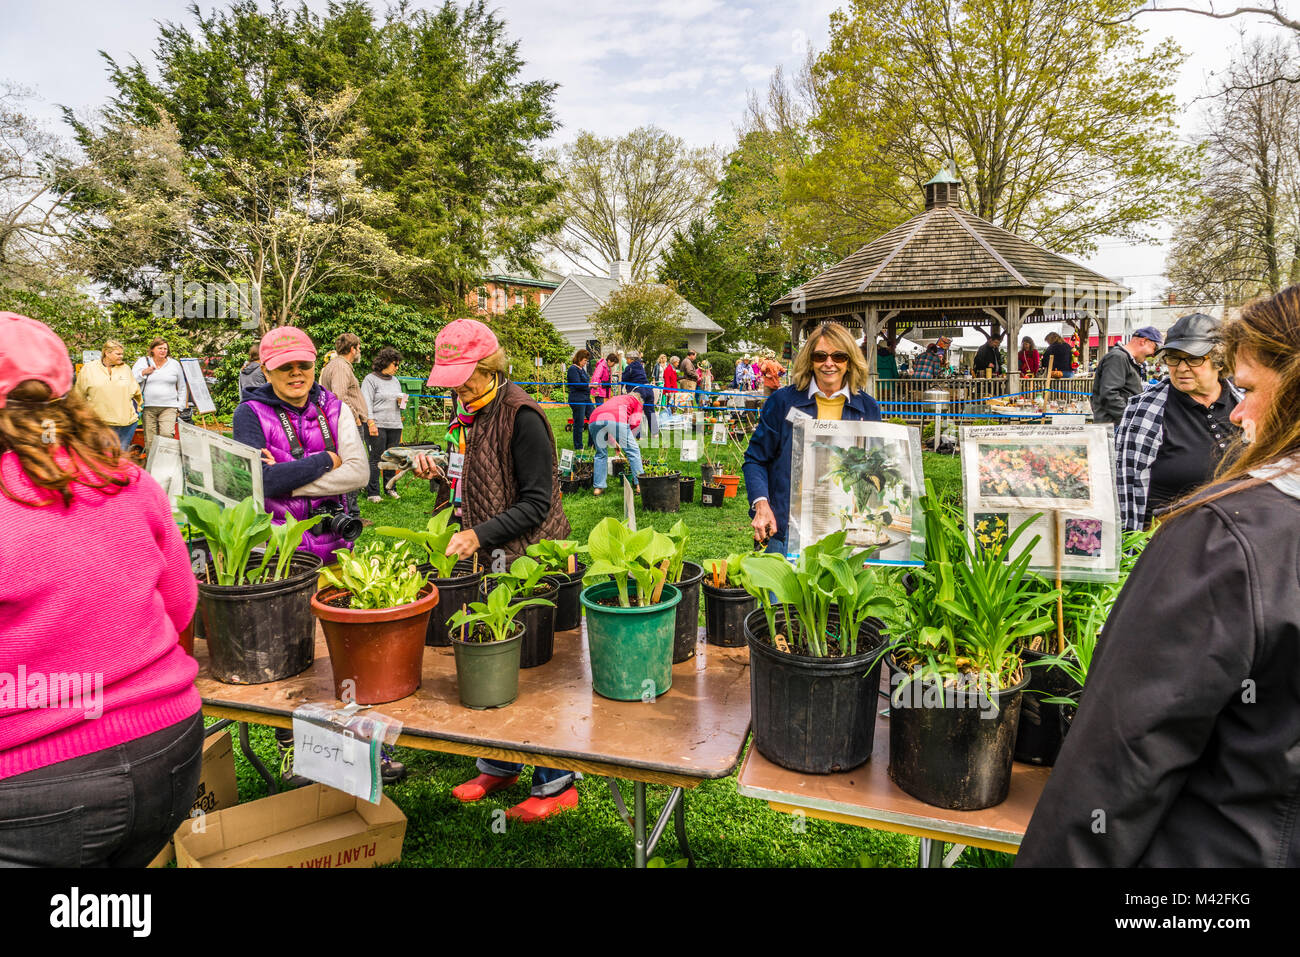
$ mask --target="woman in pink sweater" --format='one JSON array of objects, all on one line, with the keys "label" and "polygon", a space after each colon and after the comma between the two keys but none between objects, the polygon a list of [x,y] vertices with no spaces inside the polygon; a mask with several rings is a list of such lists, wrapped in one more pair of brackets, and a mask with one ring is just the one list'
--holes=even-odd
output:
[{"label": "woman in pink sweater", "polygon": [[639,479],[643,470],[639,446],[633,433],[641,426],[643,407],[641,397],[633,392],[612,398],[597,406],[593,411],[589,420],[589,432],[592,447],[595,451],[593,484],[595,497],[601,495],[606,486],[608,463],[608,450],[611,443],[622,449],[628,460],[634,492],[639,492]]},{"label": "woman in pink sweater", "polygon": [[193,684],[198,664],[178,647],[177,635],[191,620],[198,596],[187,553],[164,492],[152,478],[121,459],[114,435],[71,390],[72,370],[65,345],[47,326],[26,317],[0,312],[0,866],[143,866],[152,859],[187,815],[199,780],[203,730],[199,698]]}]

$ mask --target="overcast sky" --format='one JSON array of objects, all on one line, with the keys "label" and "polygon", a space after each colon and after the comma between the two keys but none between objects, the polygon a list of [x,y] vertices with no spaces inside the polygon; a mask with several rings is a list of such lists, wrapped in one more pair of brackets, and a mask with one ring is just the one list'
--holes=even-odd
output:
[{"label": "overcast sky", "polygon": [[[501,0],[495,6],[519,41],[527,79],[544,78],[560,83],[556,103],[563,142],[582,129],[616,136],[640,125],[654,124],[697,145],[731,146],[750,89],[763,89],[774,66],[793,68],[801,61],[806,46],[824,47],[830,12],[842,4],[832,0]],[[99,49],[126,63],[134,56],[147,63],[157,32],[154,21],[191,22],[183,0],[0,0],[0,77],[36,90],[42,113],[57,123],[57,104],[83,110],[99,106],[110,93]],[[1190,55],[1176,90],[1184,109],[1185,132],[1191,132],[1198,107],[1193,103],[1215,71],[1222,69],[1235,42],[1238,25],[1185,14],[1158,14],[1140,19],[1153,39],[1174,36]],[[1135,288],[1137,297],[1149,298],[1161,285],[1163,247],[1136,248],[1108,240],[1088,265]],[[1256,22],[1239,23],[1250,32],[1277,32]],[[323,10],[326,3],[310,0],[312,9]]]}]

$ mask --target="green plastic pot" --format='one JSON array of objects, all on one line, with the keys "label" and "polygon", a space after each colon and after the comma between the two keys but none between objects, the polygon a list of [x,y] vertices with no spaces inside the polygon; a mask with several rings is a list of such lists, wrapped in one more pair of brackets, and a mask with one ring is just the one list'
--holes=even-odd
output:
[{"label": "green plastic pot", "polygon": [[[646,607],[619,607],[600,604],[600,600],[617,599],[617,583],[607,581],[592,586],[581,593],[580,600],[586,610],[587,634],[594,691],[604,697],[623,701],[652,700],[671,688],[676,607],[681,600],[681,592],[671,585],[664,585],[660,603]],[[635,597],[636,589],[633,583],[629,592]]]},{"label": "green plastic pot", "polygon": [[457,672],[458,692],[462,705],[470,709],[481,710],[509,705],[518,695],[520,660],[524,627],[522,622],[516,620],[512,635],[503,641],[473,642],[451,638]]}]

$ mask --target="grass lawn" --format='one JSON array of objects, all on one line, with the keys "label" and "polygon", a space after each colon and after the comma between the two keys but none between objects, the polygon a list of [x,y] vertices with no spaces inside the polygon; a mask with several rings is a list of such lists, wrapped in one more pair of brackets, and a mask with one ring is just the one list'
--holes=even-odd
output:
[{"label": "grass lawn", "polygon": [[[412,771],[407,780],[387,791],[409,818],[401,867],[456,867],[631,866],[633,859],[631,831],[619,818],[604,778],[588,778],[579,782],[580,806],[541,825],[511,825],[503,835],[492,830],[493,810],[508,808],[528,796],[527,775],[512,788],[472,805],[462,805],[451,796],[451,789],[476,774],[472,758],[399,748],[399,757]],[[687,794],[686,828],[698,864],[720,867],[914,865],[917,852],[916,838],[779,814],[764,803],[738,795],[734,776],[705,783]],[[665,529],[680,517],[691,531],[686,558],[697,562],[753,549],[743,483],[739,496],[718,509],[700,506],[698,484],[695,504],[684,505],[677,516],[637,510],[638,526]],[[402,499],[374,504],[362,500],[362,515],[376,524],[423,527],[433,507],[427,483],[407,477],[397,485]],[[622,498],[613,482],[609,494],[597,499],[588,492],[565,496],[564,505],[575,539],[583,539],[604,516],[622,517]],[[941,495],[960,496],[959,462],[954,458],[926,453],[923,467]],[[265,795],[265,786],[236,748],[240,797],[244,802]],[[270,728],[250,728],[255,749],[268,766],[277,759]],[[571,446],[571,436],[564,431],[568,408],[547,411],[561,449]],[[680,856],[671,826],[655,851],[670,862]],[[650,785],[648,811],[656,815],[669,788]],[[663,461],[677,466],[678,451],[667,449]],[[699,476],[698,463],[684,463],[684,474]],[[375,537],[371,526],[360,541]],[[648,451],[647,459],[658,459],[658,451]],[[630,808],[631,786],[624,795]]]}]

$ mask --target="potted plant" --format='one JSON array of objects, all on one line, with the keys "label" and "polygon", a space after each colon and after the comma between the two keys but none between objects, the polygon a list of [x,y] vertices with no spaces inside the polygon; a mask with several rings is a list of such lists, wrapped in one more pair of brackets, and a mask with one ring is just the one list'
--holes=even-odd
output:
[{"label": "potted plant", "polygon": [[431,516],[424,531],[388,526],[375,528],[377,534],[411,542],[422,547],[424,561],[419,570],[433,573],[432,581],[440,595],[439,607],[429,618],[426,645],[446,647],[451,645],[449,619],[452,613],[467,603],[478,598],[484,571],[478,568],[476,561],[466,561],[445,554],[448,543],[460,529],[459,524],[451,521],[453,515],[452,508],[448,506]]},{"label": "potted plant", "polygon": [[373,541],[354,550],[336,550],[337,566],[321,571],[323,586],[311,599],[312,611],[321,623],[330,652],[336,698],[361,704],[376,704],[397,700],[413,693],[420,686],[427,621],[439,599],[438,589],[429,580],[427,572],[421,572],[405,544],[396,548]]},{"label": "potted plant", "polygon": [[1042,635],[1024,643],[1022,657],[1028,680],[1022,701],[1015,751],[1016,761],[1052,767],[1058,754],[1082,693],[1094,650],[1104,624],[1126,580],[1152,533],[1131,531],[1123,535],[1123,550],[1118,578],[1115,582],[1075,582],[1067,588],[1063,602],[1064,645],[1049,654]]},{"label": "potted plant", "polygon": [[979,547],[969,542],[954,507],[938,501],[928,480],[922,504],[926,531],[926,566],[911,573],[912,589],[905,593],[888,660],[891,673],[890,776],[899,787],[928,804],[952,809],[975,810],[995,805],[1006,799],[1025,677],[1020,656],[1020,641],[1049,630],[1054,623],[1046,608],[1057,599],[1028,568],[1034,540],[1017,552],[1017,542],[1038,516],[1026,520],[999,543]]},{"label": "potted plant", "polygon": [[593,487],[594,478],[594,452],[587,450],[574,451],[571,470],[568,476],[559,475],[561,491],[564,495]]},{"label": "potted plant", "polygon": [[745,644],[744,620],[757,609],[757,600],[745,587],[744,563],[746,556],[742,554],[729,554],[726,559],[708,561],[702,585],[705,619],[706,639],[709,644],[725,647],[739,647]]},{"label": "potted plant", "polygon": [[675,612],[673,663],[676,664],[695,656],[699,630],[700,586],[704,572],[702,567],[697,563],[685,561],[685,551],[689,532],[684,522],[680,519],[666,532],[673,546],[673,553],[669,564],[667,581],[676,587],[682,596]]},{"label": "potted plant", "polygon": [[667,512],[679,512],[681,497],[680,481],[681,477],[680,470],[669,467],[665,460],[666,450],[661,447],[657,459],[645,468],[640,479],[640,485],[643,505],[648,511]]},{"label": "potted plant", "polygon": [[739,470],[741,455],[739,450],[728,445],[719,457],[719,464],[725,471],[715,471],[712,482],[723,487],[725,498],[736,498],[740,477]]},{"label": "potted plant", "polygon": [[582,579],[588,566],[577,560],[577,555],[586,551],[587,546],[571,540],[543,540],[526,548],[526,554],[545,566],[548,574],[560,582],[555,611],[555,631],[575,630],[581,626],[582,608],[579,598],[582,587]]},{"label": "potted plant", "polygon": [[873,747],[883,625],[894,618],[897,588],[887,574],[863,564],[864,554],[846,545],[843,530],[804,548],[795,564],[776,554],[751,555],[744,560],[742,581],[760,607],[744,620],[750,655],[752,721],[755,747],[768,759],[791,770],[819,774],[855,768],[870,758]]},{"label": "potted plant", "polygon": [[675,548],[668,536],[649,528],[633,533],[614,518],[605,518],[593,528],[587,543],[591,562],[583,579],[587,586],[579,597],[587,615],[587,634],[594,691],[614,700],[651,700],[671,688],[675,609],[681,599],[680,592],[666,581]]},{"label": "potted plant", "polygon": [[209,664],[215,679],[230,684],[253,684],[280,680],[304,671],[314,661],[315,629],[310,600],[322,562],[316,555],[297,551],[305,532],[321,521],[321,516],[275,525],[270,514],[259,510],[250,496],[231,509],[203,497],[181,496],[176,507],[206,541],[207,561],[201,563],[198,609],[201,632],[208,642]]},{"label": "potted plant", "polygon": [[544,602],[518,606],[523,609],[520,619],[525,626],[520,652],[520,668],[533,668],[551,661],[554,647],[556,600],[559,590],[559,582],[547,576],[549,569],[531,557],[524,555],[514,561],[507,571],[489,576],[483,584],[489,592],[501,587],[503,583],[509,583],[515,604],[531,598],[545,599]]},{"label": "potted plant", "polygon": [[679,479],[679,503],[684,504],[694,502],[695,486],[696,481],[694,476],[681,475]]},{"label": "potted plant", "polygon": [[503,581],[487,595],[485,601],[473,601],[453,613],[450,623],[453,631],[452,645],[456,664],[459,697],[463,706],[477,710],[506,706],[516,699],[518,692],[518,681],[524,624],[515,617],[523,608],[548,602],[540,598],[515,599],[513,581]]}]

